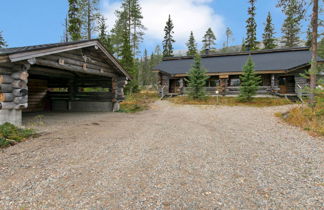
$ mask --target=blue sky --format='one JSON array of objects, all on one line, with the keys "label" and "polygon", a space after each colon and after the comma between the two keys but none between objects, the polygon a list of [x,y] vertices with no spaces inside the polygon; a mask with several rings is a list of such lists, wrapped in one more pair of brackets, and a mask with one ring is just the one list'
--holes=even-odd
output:
[{"label": "blue sky", "polygon": [[[176,40],[175,49],[185,49],[185,43],[189,36],[189,33],[192,29],[196,35],[196,40],[200,42],[202,35],[208,27],[212,27],[217,35],[217,47],[221,47],[225,39],[224,33],[227,26],[231,28],[234,34],[234,40],[231,44],[240,44],[245,34],[245,22],[247,18],[247,14],[248,0],[140,0],[142,4],[144,16],[143,22],[147,27],[145,39],[142,47],[151,50],[157,45],[161,43],[163,36],[163,29],[169,13],[173,17],[175,24],[175,34]],[[63,25],[67,10],[67,0],[7,0],[1,2],[0,24],[0,28],[9,46],[13,47],[39,44],[60,42],[64,29]],[[265,20],[269,10],[272,14],[277,36],[281,36],[280,29],[284,19],[284,16],[280,10],[275,7],[276,0],[257,0],[257,33],[258,39],[261,39]],[[108,25],[111,27],[114,21],[114,10],[120,6],[120,1],[116,0],[102,0],[101,11],[108,19]],[[302,31],[305,32],[308,23],[304,22]],[[301,33],[301,37],[305,38],[305,33]]]}]

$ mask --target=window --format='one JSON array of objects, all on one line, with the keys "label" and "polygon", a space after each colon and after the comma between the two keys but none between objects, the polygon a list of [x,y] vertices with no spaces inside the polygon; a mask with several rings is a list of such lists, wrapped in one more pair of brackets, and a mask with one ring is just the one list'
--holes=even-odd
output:
[{"label": "window", "polygon": [[232,78],[234,79],[230,79],[230,86],[240,86],[240,79],[238,78]]},{"label": "window", "polygon": [[216,87],[220,85],[220,81],[216,79],[209,79],[211,80],[207,80],[206,83],[206,87]]}]

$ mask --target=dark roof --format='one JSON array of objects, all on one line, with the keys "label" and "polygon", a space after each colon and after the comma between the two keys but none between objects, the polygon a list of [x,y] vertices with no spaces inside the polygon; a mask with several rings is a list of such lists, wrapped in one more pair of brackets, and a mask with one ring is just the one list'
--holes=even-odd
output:
[{"label": "dark roof", "polygon": [[10,54],[26,52],[37,50],[47,49],[56,47],[67,46],[73,44],[83,43],[86,42],[91,41],[95,41],[93,40],[81,40],[83,41],[68,42],[62,43],[44,44],[40,45],[28,46],[12,48],[0,48],[0,55],[10,55]]},{"label": "dark roof", "polygon": [[[207,73],[218,73],[237,72],[241,72],[243,66],[246,62],[250,54],[255,64],[255,71],[262,71],[289,70],[300,66],[307,65],[311,60],[311,53],[308,48],[289,48],[291,49],[267,50],[263,50],[251,52],[230,53],[224,54],[217,54],[202,56],[202,66],[207,69]],[[186,56],[182,57],[166,58],[153,69],[158,70],[171,74],[186,74],[190,69],[193,63],[193,58],[191,57]],[[324,61],[323,58],[319,60]]]}]

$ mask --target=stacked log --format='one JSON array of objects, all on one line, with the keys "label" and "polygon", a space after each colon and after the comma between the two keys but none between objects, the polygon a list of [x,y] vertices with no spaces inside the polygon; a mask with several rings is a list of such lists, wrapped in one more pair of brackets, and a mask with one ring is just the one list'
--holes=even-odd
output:
[{"label": "stacked log", "polygon": [[124,100],[125,96],[124,95],[124,89],[127,84],[127,80],[124,78],[118,78],[116,84],[116,96],[117,100]]},{"label": "stacked log", "polygon": [[27,71],[30,67],[30,65],[26,64],[22,64],[24,65],[14,66],[13,68],[14,72],[10,74],[9,71],[5,74],[0,75],[0,109],[23,109],[28,107],[28,89],[27,85],[28,81],[28,77],[29,75]]}]

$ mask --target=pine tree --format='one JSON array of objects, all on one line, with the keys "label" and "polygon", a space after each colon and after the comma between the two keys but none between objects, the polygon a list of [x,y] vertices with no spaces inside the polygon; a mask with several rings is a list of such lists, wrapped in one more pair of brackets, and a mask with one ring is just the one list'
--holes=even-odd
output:
[{"label": "pine tree", "polygon": [[98,37],[101,42],[108,51],[113,54],[113,48],[109,34],[107,34],[106,18],[105,20],[104,16],[100,16],[98,21],[99,25],[98,24],[99,33],[99,37]]},{"label": "pine tree", "polygon": [[194,59],[194,63],[188,74],[188,79],[184,79],[188,82],[189,92],[189,96],[194,99],[203,99],[206,95],[206,90],[205,88],[208,77],[206,74],[206,70],[201,66],[201,58],[199,54],[196,54]]},{"label": "pine tree", "polygon": [[255,65],[251,57],[249,57],[246,63],[243,67],[243,73],[240,77],[241,84],[240,85],[240,91],[239,100],[246,102],[251,101],[253,96],[255,95],[259,85],[260,85],[261,79],[259,75],[258,77],[255,73],[254,68]]},{"label": "pine tree", "polygon": [[211,28],[209,28],[206,32],[204,36],[202,41],[203,43],[203,50],[208,50],[215,49],[216,36],[215,35]]},{"label": "pine tree", "polygon": [[142,9],[139,3],[139,0],[132,0],[130,9],[131,23],[131,44],[132,42],[133,55],[137,55],[140,53],[139,48],[140,44],[143,40],[144,32],[145,28],[143,24],[142,23],[143,16],[141,11]]},{"label": "pine tree", "polygon": [[83,38],[89,40],[92,38],[92,34],[97,30],[96,28],[96,24],[100,17],[99,8],[100,0],[80,0],[81,8],[82,31]]},{"label": "pine tree", "polygon": [[256,0],[249,0],[250,6],[248,9],[249,18],[247,19],[246,24],[247,22],[246,28],[247,30],[246,35],[247,33],[247,37],[245,40],[245,44],[246,50],[250,51],[255,50],[257,49],[256,36],[256,31],[257,25],[255,19],[256,11],[255,13],[256,8],[255,6]]},{"label": "pine tree", "polygon": [[284,5],[282,5],[284,14],[285,12],[286,18],[282,27],[283,39],[283,44],[287,47],[294,47],[298,46],[299,42],[300,24],[300,23],[304,16],[304,9],[303,4],[302,4],[296,0],[291,0],[286,2],[288,3]]},{"label": "pine tree", "polygon": [[114,51],[116,52],[120,51],[120,47],[123,42],[122,38],[124,33],[129,34],[129,38],[132,51],[134,57],[140,53],[139,48],[140,44],[143,40],[144,32],[145,28],[142,23],[143,18],[141,12],[141,8],[138,0],[123,0],[122,5],[120,10],[116,11],[117,18],[114,26],[111,31],[111,35],[112,43],[114,47]]},{"label": "pine tree", "polygon": [[234,38],[232,38],[233,36],[233,34],[232,30],[228,27],[226,29],[226,48],[230,47],[229,46],[229,41]]},{"label": "pine tree", "polygon": [[0,32],[0,48],[4,48],[7,47],[6,41],[5,40],[3,36],[1,30]]},{"label": "pine tree", "polygon": [[80,17],[81,7],[80,2],[77,0],[69,0],[69,7],[68,16],[69,22],[68,31],[72,41],[76,41],[81,40],[81,31],[82,21]]},{"label": "pine tree", "polygon": [[270,12],[269,12],[267,17],[265,26],[263,35],[263,39],[264,49],[274,49],[276,46],[274,36],[274,26],[272,22],[272,18]]},{"label": "pine tree", "polygon": [[194,36],[192,30],[190,36],[190,37],[187,43],[186,44],[188,49],[187,54],[187,56],[193,56],[197,54],[197,44],[196,44]]},{"label": "pine tree", "polygon": [[171,18],[170,14],[168,20],[166,23],[166,25],[164,29],[165,34],[163,42],[163,56],[166,57],[172,57],[173,55],[173,43],[176,41],[173,38],[174,30],[173,32],[174,27],[173,23],[171,19]]},{"label": "pine tree", "polygon": [[67,16],[65,19],[65,24],[64,25],[65,29],[64,34],[64,40],[65,42],[69,42],[69,36],[68,27],[68,23],[69,21]]}]

